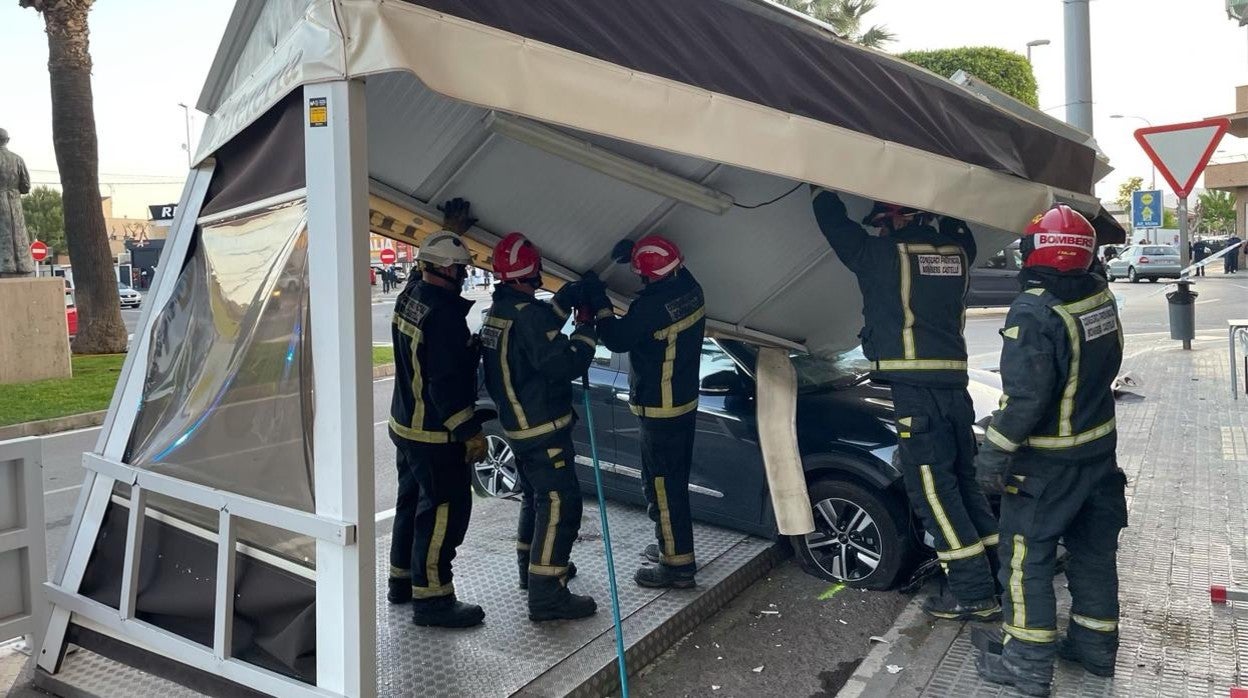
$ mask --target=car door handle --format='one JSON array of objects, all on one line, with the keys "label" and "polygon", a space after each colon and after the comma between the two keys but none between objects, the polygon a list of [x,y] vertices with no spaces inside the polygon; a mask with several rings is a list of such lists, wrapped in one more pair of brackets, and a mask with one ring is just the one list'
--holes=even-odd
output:
[{"label": "car door handle", "polygon": [[629,393],[623,392],[616,392],[615,395],[616,399],[627,402],[630,397]]}]

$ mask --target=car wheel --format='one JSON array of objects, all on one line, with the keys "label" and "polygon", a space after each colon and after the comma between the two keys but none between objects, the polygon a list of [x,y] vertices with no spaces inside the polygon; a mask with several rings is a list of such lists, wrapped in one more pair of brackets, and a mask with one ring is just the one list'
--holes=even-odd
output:
[{"label": "car wheel", "polygon": [[1140,279],[1139,278],[1134,267],[1129,267],[1127,276],[1128,280],[1132,283],[1138,283]]},{"label": "car wheel", "polygon": [[1107,281],[1112,283],[1116,281],[1117,277],[1111,272],[1107,270],[1106,275]]},{"label": "car wheel", "polygon": [[486,457],[474,465],[473,489],[481,496],[494,497],[505,497],[518,493],[520,489],[514,451],[504,437],[488,433],[485,438],[487,448]]},{"label": "car wheel", "polygon": [[1147,280],[1151,283],[1155,283],[1159,280],[1155,277],[1151,277]]},{"label": "car wheel", "polygon": [[908,516],[906,508],[893,491],[872,489],[846,480],[828,478],[816,481],[809,486],[809,495],[814,512],[815,532],[802,536],[793,536],[792,541],[803,570],[817,577],[862,589],[885,590],[892,587],[913,553],[914,545],[908,533]]}]

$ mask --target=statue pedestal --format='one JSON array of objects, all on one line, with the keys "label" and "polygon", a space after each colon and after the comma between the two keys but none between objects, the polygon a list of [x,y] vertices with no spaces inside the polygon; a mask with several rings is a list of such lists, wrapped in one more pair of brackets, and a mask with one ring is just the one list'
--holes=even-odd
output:
[{"label": "statue pedestal", "polygon": [[72,376],[66,314],[64,280],[58,277],[48,278],[20,278],[0,279],[0,384],[20,383],[55,378],[67,378]]}]

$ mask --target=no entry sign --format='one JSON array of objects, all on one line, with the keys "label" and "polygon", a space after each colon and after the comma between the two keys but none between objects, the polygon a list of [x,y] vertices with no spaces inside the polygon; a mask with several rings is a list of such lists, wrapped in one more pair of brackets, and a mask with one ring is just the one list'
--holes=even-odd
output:
[{"label": "no entry sign", "polygon": [[40,262],[47,258],[49,252],[49,248],[44,242],[36,240],[30,246],[30,251],[33,261]]},{"label": "no entry sign", "polygon": [[385,248],[380,251],[380,262],[385,265],[390,265],[395,263],[396,259],[396,254],[394,250],[390,248]]}]

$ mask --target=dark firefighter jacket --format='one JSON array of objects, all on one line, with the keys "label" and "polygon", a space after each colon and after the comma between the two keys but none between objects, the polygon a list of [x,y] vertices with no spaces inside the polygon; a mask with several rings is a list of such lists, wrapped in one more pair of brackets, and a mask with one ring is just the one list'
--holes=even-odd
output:
[{"label": "dark firefighter jacket", "polygon": [[624,316],[605,318],[598,322],[599,338],[614,352],[630,354],[630,407],[635,415],[654,418],[673,418],[695,410],[698,404],[700,359],[705,326],[705,307],[702,289],[691,273],[682,267],[676,274],[643,288]]},{"label": "dark firefighter jacket", "polygon": [[551,305],[500,283],[493,295],[493,305],[482,327],[481,342],[487,388],[496,405],[505,433],[514,440],[534,439],[567,428],[572,424],[572,381],[583,375],[592,361],[596,347],[596,339],[591,326],[580,327],[569,338],[561,333],[564,322]]},{"label": "dark firefighter jacket", "polygon": [[1004,394],[1001,409],[995,412],[986,436],[986,448],[1015,453],[1021,450],[1073,460],[1092,458],[1112,452],[1116,447],[1115,405],[1111,386],[1121,365],[1123,336],[1115,299],[1104,280],[1090,273],[1073,277],[1023,272],[1024,290],[1013,303],[1001,334],[1005,340],[1000,362]]},{"label": "dark firefighter jacket", "polygon": [[957,387],[967,385],[967,355],[963,333],[965,311],[964,298],[977,247],[970,232],[949,236],[928,225],[911,224],[884,237],[871,237],[863,227],[849,219],[840,197],[825,191],[817,194],[812,205],[821,231],[845,266],[856,274],[862,295],[865,326],[861,333],[864,354],[874,365],[871,377],[884,381],[931,387]]},{"label": "dark firefighter jacket", "polygon": [[407,286],[398,296],[392,321],[392,337],[395,353],[395,387],[392,398],[390,428],[394,435],[407,440],[428,443],[443,443],[466,440],[480,430],[474,418],[479,351],[469,332],[465,318],[473,303],[460,297],[455,291],[420,282]]}]

